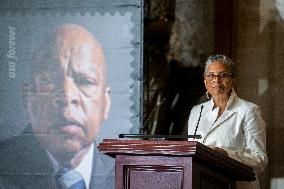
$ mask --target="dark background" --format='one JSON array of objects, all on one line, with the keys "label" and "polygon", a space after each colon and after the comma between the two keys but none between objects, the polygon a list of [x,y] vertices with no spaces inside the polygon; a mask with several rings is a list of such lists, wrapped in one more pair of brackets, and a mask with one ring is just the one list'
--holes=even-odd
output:
[{"label": "dark background", "polygon": [[[267,125],[267,148],[269,164],[264,173],[259,175],[262,188],[284,188],[284,136],[284,97],[284,12],[284,6],[279,8],[281,0],[234,0],[175,0],[171,1],[165,0],[144,0],[144,123],[143,132],[153,134],[186,134],[188,117],[192,106],[206,100],[202,77],[205,58],[214,53],[224,54],[232,58],[236,66],[236,82],[235,89],[240,97],[259,105],[262,111],[262,115]],[[180,41],[189,56],[195,58],[192,62],[186,61],[178,56],[169,56],[173,52],[179,53],[179,46],[171,43],[172,36],[182,36]],[[177,21],[177,17],[184,19],[183,25],[190,23],[193,29],[181,27],[182,31],[173,29]],[[201,24],[206,21],[207,28]],[[184,6],[188,11],[179,9]],[[190,48],[185,49],[188,43]],[[191,34],[186,37],[181,35]],[[204,50],[207,46],[209,50]]]}]

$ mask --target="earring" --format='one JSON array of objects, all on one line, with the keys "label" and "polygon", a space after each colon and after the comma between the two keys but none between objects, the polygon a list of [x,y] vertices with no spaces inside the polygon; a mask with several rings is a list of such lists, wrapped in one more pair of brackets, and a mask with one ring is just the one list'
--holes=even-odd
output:
[{"label": "earring", "polygon": [[210,99],[209,93],[210,92],[206,91],[206,95],[207,99]]}]

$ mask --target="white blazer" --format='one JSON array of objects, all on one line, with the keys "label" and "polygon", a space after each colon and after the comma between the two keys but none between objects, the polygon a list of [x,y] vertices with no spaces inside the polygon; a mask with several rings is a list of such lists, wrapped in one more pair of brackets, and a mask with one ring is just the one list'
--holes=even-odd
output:
[{"label": "white blazer", "polygon": [[[194,134],[202,106],[203,106],[199,124],[196,133],[203,137],[197,141],[209,146],[221,147],[227,151],[229,156],[243,163],[252,167],[256,173],[263,172],[267,164],[266,145],[266,127],[261,115],[259,107],[254,104],[238,98],[233,89],[226,108],[222,115],[217,119],[218,112],[219,108],[214,108],[213,99],[192,108],[188,123],[188,134],[190,135]],[[237,189],[259,189],[258,178],[256,181],[250,182],[237,182]]]}]

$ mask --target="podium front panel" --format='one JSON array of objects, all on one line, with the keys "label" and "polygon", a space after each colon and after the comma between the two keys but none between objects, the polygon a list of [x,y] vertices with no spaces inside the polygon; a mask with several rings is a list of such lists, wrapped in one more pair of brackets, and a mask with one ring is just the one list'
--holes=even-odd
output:
[{"label": "podium front panel", "polygon": [[154,156],[124,156],[116,155],[116,189],[178,189],[191,188],[191,171],[192,157],[176,157]]}]

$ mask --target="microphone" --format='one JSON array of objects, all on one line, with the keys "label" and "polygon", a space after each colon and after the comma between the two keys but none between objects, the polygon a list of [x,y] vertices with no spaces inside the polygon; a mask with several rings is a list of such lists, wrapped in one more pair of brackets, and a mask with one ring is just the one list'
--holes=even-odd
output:
[{"label": "microphone", "polygon": [[[147,114],[143,117],[144,118],[142,119],[146,121],[143,121],[143,125],[142,126],[140,129],[140,133],[145,133],[146,130],[146,133],[148,133],[147,131],[147,127],[150,120],[154,112],[155,113],[161,105],[163,105],[166,100],[165,96],[153,109],[148,115]],[[146,120],[145,119],[147,117],[148,117]]]},{"label": "microphone", "polygon": [[[201,139],[201,135],[196,135],[196,133],[193,135],[160,135],[144,134],[147,129],[148,123],[152,116],[158,109],[166,100],[166,98],[163,98],[154,108],[148,115],[147,117],[148,117],[145,121],[142,128],[140,130],[140,134],[119,134],[119,138],[132,138],[145,140],[173,140],[178,139],[176,140],[184,139],[188,138]],[[146,117],[145,115],[143,119],[147,118]],[[203,104],[202,107],[203,109]]]},{"label": "microphone", "polygon": [[196,136],[196,134],[199,124],[202,112],[204,105],[201,105],[201,108],[198,120],[197,124],[195,128],[194,136]]}]

